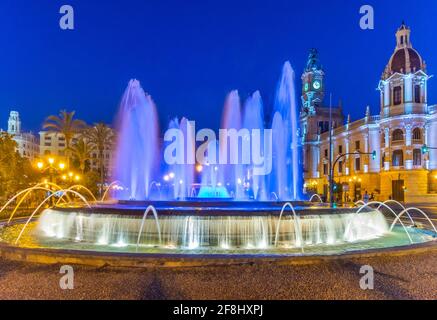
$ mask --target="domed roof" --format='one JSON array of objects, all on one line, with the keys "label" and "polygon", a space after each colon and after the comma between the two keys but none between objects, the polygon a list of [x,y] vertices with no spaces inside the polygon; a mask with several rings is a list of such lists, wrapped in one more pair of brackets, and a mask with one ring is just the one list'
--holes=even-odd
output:
[{"label": "domed roof", "polygon": [[390,63],[390,68],[392,72],[405,73],[415,72],[423,69],[423,63],[422,59],[416,50],[412,48],[402,48],[395,51],[391,58]]},{"label": "domed roof", "polygon": [[426,65],[425,63],[419,54],[412,46],[410,39],[410,28],[405,25],[405,23],[403,23],[398,29],[396,33],[397,44],[394,52],[391,57],[387,66],[384,72],[383,77],[385,79],[391,76],[392,74],[397,73],[407,74],[408,73],[414,73],[420,70],[426,71]]}]

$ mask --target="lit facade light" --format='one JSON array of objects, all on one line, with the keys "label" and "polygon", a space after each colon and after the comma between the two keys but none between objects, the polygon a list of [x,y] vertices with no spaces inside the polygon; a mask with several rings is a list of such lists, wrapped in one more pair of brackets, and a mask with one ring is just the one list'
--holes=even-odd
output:
[{"label": "lit facade light", "polygon": [[60,169],[63,170],[65,169],[65,163],[60,163],[59,166]]},{"label": "lit facade light", "polygon": [[199,165],[196,166],[196,171],[199,172],[199,173],[203,171],[203,166],[199,164]]},{"label": "lit facade light", "polygon": [[175,176],[176,175],[172,172],[171,173],[170,171],[169,176],[172,180]]},{"label": "lit facade light", "polygon": [[164,181],[169,181],[170,179],[169,175],[166,175],[163,177]]},{"label": "lit facade light", "polygon": [[38,162],[37,164],[37,168],[40,169],[42,169],[44,165],[43,162]]},{"label": "lit facade light", "polygon": [[54,158],[49,158],[48,161],[50,165],[53,165],[55,161]]}]

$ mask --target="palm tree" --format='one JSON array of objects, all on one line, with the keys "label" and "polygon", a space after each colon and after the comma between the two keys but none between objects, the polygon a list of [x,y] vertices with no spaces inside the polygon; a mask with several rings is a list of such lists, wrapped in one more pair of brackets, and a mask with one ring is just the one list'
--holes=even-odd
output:
[{"label": "palm tree", "polygon": [[70,164],[70,159],[69,155],[71,143],[74,136],[79,133],[83,131],[86,127],[86,123],[82,120],[74,119],[75,111],[69,112],[62,110],[58,116],[52,115],[48,117],[45,121],[43,125],[43,129],[48,129],[49,132],[52,133],[62,134],[65,138],[66,155],[67,159],[68,165]]},{"label": "palm tree", "polygon": [[111,148],[115,137],[112,129],[103,123],[99,123],[94,125],[94,127],[90,128],[87,132],[87,138],[89,142],[90,142],[94,149],[98,151],[98,156],[100,171],[101,186],[100,187],[100,193],[102,193],[104,181],[104,152],[107,147]]},{"label": "palm tree", "polygon": [[73,156],[73,158],[77,160],[79,164],[79,167],[83,175],[86,167],[86,162],[90,160],[91,158],[91,153],[96,150],[93,144],[92,144],[84,137],[82,137],[74,143],[73,144],[71,148],[71,152]]}]

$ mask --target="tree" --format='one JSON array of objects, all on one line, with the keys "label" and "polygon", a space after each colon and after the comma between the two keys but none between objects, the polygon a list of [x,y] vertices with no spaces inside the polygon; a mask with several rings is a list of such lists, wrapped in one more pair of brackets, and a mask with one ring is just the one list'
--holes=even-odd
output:
[{"label": "tree", "polygon": [[86,167],[87,162],[91,159],[91,153],[96,150],[93,144],[86,139],[85,137],[82,137],[74,143],[73,144],[71,148],[71,152],[74,160],[76,160],[79,165],[79,169],[81,170],[82,174],[84,174]]},{"label": "tree", "polygon": [[104,172],[105,172],[104,163],[104,151],[108,148],[112,148],[113,143],[115,138],[113,130],[110,127],[103,123],[98,123],[88,130],[86,135],[89,142],[90,142],[94,149],[98,151],[98,155],[101,187],[100,188],[100,193],[102,193],[104,181],[105,181]]},{"label": "tree", "polygon": [[83,131],[86,127],[86,123],[82,120],[74,119],[75,111],[69,112],[62,110],[58,116],[52,115],[48,117],[45,121],[43,125],[43,129],[48,129],[49,132],[52,133],[62,134],[65,138],[66,154],[68,164],[70,164],[70,159],[69,154],[71,150],[70,148],[73,137],[77,134]]},{"label": "tree", "polygon": [[38,175],[32,168],[30,161],[28,159],[21,156],[16,149],[17,145],[12,136],[5,132],[0,132],[0,195],[8,197],[21,189],[23,189],[33,182],[37,181]]}]

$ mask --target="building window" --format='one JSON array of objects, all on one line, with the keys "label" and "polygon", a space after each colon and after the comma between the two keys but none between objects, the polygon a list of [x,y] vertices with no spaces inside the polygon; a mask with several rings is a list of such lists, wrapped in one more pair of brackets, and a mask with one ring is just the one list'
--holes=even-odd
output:
[{"label": "building window", "polygon": [[327,170],[328,172],[327,168],[327,164],[323,164],[323,174],[326,175],[327,175]]},{"label": "building window", "polygon": [[361,169],[361,163],[360,158],[355,158],[355,171],[360,171]]},{"label": "building window", "polygon": [[329,131],[329,121],[319,121],[318,125],[319,127],[319,133],[321,134],[325,132]]},{"label": "building window", "polygon": [[392,161],[392,165],[396,167],[400,167],[404,165],[403,152],[402,150],[396,150],[393,152]]},{"label": "building window", "polygon": [[325,159],[326,158],[328,157],[328,149],[325,149],[324,152]]},{"label": "building window", "polygon": [[385,165],[385,152],[382,152],[382,158],[381,156],[382,161],[381,159],[382,165],[380,166],[384,167]]},{"label": "building window", "polygon": [[360,141],[359,140],[355,142],[355,148],[356,150],[360,150]]},{"label": "building window", "polygon": [[420,128],[415,128],[413,131],[413,140],[420,140],[422,139],[422,135],[421,130]]},{"label": "building window", "polygon": [[421,89],[420,85],[415,85],[414,90],[415,103],[421,103]]},{"label": "building window", "polygon": [[50,142],[46,142],[44,145],[47,147],[51,147],[51,143]]},{"label": "building window", "polygon": [[419,149],[414,149],[413,152],[413,165],[416,166],[421,166],[421,150]]},{"label": "building window", "polygon": [[397,129],[393,131],[392,138],[393,141],[403,141],[404,139],[403,131],[401,129]]},{"label": "building window", "polygon": [[338,150],[338,152],[340,155],[343,154],[343,150],[342,145],[339,145]]},{"label": "building window", "polygon": [[402,90],[401,86],[398,86],[393,89],[394,105],[398,105],[402,103]]},{"label": "building window", "polygon": [[343,172],[343,162],[341,161],[340,160],[338,164],[339,168],[338,166],[338,172],[341,173]]}]

